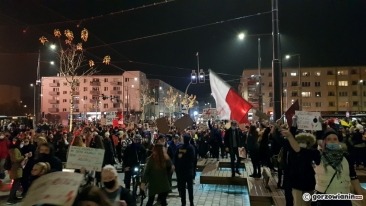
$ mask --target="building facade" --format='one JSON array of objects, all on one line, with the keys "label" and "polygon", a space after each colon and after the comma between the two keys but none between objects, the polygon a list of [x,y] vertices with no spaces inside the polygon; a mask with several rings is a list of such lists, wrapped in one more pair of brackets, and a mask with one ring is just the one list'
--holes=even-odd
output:
[{"label": "building facade", "polygon": [[[347,112],[354,113],[361,113],[366,111],[366,66],[348,66],[346,67],[319,67],[297,68],[283,68],[283,100],[282,98],[283,111],[286,111],[294,101],[298,100],[300,105],[300,109],[304,111],[319,111],[326,114],[333,114],[337,113],[342,114]],[[257,108],[261,96],[262,97],[263,107],[263,112],[270,114],[273,110],[273,91],[272,69],[261,69],[261,94],[258,93],[259,89],[258,69],[245,69],[242,74],[241,82],[239,86],[239,91],[243,97],[253,104],[255,110]]]},{"label": "building facade", "polygon": [[[137,71],[127,71],[120,75],[96,75],[79,77],[76,90],[71,96],[71,88],[68,84],[65,76],[47,77],[42,77],[41,90],[41,107],[42,117],[50,117],[53,115],[59,115],[62,121],[67,121],[72,108],[73,109],[74,119],[91,120],[100,119],[105,112],[112,112],[123,111],[124,120],[132,115],[136,118],[141,119],[148,119],[155,118],[166,115],[168,111],[164,103],[165,92],[172,86],[160,80],[148,80],[143,72]],[[151,103],[145,106],[142,102],[142,93],[144,92],[156,99],[155,103]],[[72,95],[74,104],[71,109],[70,102]],[[173,89],[181,94],[183,92]],[[179,111],[175,108],[174,112]]]},{"label": "building facade", "polygon": [[[173,87],[165,82],[158,79],[149,79],[149,87],[153,96],[154,102],[146,107],[146,116],[150,119],[155,119],[160,117],[172,115],[173,118],[178,116],[182,111],[181,110],[181,98],[184,97],[184,93],[181,91]],[[167,106],[164,101],[164,99],[168,97],[167,90],[168,92],[170,88],[172,88],[174,94],[175,92],[178,96],[175,106],[173,107],[171,111]]]},{"label": "building facade", "polygon": [[[123,111],[126,116],[132,111],[141,111],[140,98],[140,93],[139,93],[141,85],[147,84],[146,75],[139,71],[127,71],[120,75],[102,75],[84,76],[79,78],[76,89],[73,96],[73,100],[74,104],[73,108],[73,112],[76,118],[85,118],[90,120],[97,117],[99,119],[103,112],[112,112]],[[71,95],[71,89],[68,84],[65,76],[57,76],[55,77],[42,77],[41,96],[41,110],[43,118],[46,114],[56,115],[60,115],[62,120],[67,120],[69,114],[71,109],[70,105]]]}]

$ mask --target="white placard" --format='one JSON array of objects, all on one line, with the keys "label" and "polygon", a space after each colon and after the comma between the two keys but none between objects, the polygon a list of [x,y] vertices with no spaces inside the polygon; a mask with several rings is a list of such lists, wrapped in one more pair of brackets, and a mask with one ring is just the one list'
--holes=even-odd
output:
[{"label": "white placard", "polygon": [[87,147],[70,146],[70,147],[66,164],[66,168],[69,169],[78,169],[85,168],[86,170],[93,171],[101,171],[104,157],[105,150],[103,149],[98,149]]},{"label": "white placard", "polygon": [[211,119],[216,119],[216,118],[218,114],[217,110],[215,109],[217,108],[204,108],[202,114],[202,118],[207,120],[208,119],[213,118]]},{"label": "white placard", "polygon": [[320,121],[319,120],[319,119],[321,116],[320,112],[313,112],[299,111],[295,111],[295,115],[297,116],[297,125],[298,129],[316,131],[320,131],[322,130],[322,126]]},{"label": "white placard", "polygon": [[78,173],[62,172],[55,172],[42,176],[33,182],[21,204],[22,206],[39,205],[47,204],[56,205],[71,206],[73,203],[77,195],[78,189],[83,179],[83,175]]},{"label": "white placard", "polygon": [[116,112],[106,112],[106,121],[105,125],[113,125],[113,121],[116,117]]}]

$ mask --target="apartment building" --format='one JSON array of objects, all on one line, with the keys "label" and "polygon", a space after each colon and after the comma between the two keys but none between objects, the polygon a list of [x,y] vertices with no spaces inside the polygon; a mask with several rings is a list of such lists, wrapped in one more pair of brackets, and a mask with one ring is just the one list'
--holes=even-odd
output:
[{"label": "apartment building", "polygon": [[[294,101],[299,100],[300,108],[304,111],[319,111],[323,113],[334,113],[345,114],[346,112],[357,113],[366,111],[366,66],[348,66],[344,67],[317,67],[295,68],[283,68],[283,97],[282,99],[283,111],[286,111]],[[258,73],[258,69],[244,69],[242,75],[241,82],[239,86],[239,91],[243,97],[253,104],[254,109],[258,108],[258,103],[260,98]],[[273,110],[273,89],[272,70],[269,68],[261,70],[261,85],[263,108],[263,112],[270,114]]]},{"label": "apartment building", "polygon": [[[101,115],[105,112],[113,112],[122,111],[126,115],[135,113],[138,115],[143,115],[148,119],[167,115],[169,112],[166,107],[163,100],[170,85],[160,80],[148,80],[143,72],[137,71],[127,71],[120,75],[103,75],[83,76],[78,79],[77,87],[73,97],[74,104],[73,109],[74,118],[78,118],[92,120],[96,118],[100,119]],[[42,77],[41,98],[41,111],[44,116],[59,115],[62,121],[67,121],[70,111],[71,89],[67,82],[66,76],[56,76],[54,77]],[[144,109],[142,108],[141,97],[141,92],[147,92],[156,97],[156,104],[144,105]],[[149,91],[141,91],[146,85]],[[179,111],[177,107],[174,112]],[[145,114],[140,114],[143,110]],[[175,91],[180,92],[174,88]]]},{"label": "apartment building", "polygon": [[[102,75],[84,76],[79,78],[73,98],[74,105],[73,112],[76,118],[81,117],[90,119],[98,117],[98,120],[103,112],[122,111],[126,114],[132,111],[141,111],[140,96],[140,87],[145,84],[149,84],[145,74],[139,71],[127,71],[120,75]],[[42,77],[41,96],[41,111],[43,115],[50,114],[59,114],[62,120],[67,120],[70,111],[71,89],[67,82],[67,76],[56,76],[54,77]]]}]

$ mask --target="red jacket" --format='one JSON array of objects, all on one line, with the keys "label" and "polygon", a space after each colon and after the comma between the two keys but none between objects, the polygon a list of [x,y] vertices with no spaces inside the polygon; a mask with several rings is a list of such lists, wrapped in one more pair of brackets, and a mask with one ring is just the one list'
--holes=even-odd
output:
[{"label": "red jacket", "polygon": [[8,155],[10,142],[8,140],[4,139],[1,140],[0,138],[0,159],[5,159]]}]

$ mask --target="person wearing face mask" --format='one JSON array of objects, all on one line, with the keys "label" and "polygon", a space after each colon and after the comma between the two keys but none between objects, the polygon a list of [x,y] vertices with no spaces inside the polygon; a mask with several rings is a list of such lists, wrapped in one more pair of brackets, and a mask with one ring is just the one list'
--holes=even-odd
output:
[{"label": "person wearing face mask", "polygon": [[316,142],[315,136],[309,133],[299,133],[294,138],[290,131],[286,130],[282,130],[281,132],[283,136],[287,139],[291,147],[288,157],[289,175],[290,185],[292,189],[293,203],[294,206],[311,206],[311,201],[305,202],[302,197],[304,193],[312,194],[315,188],[316,181],[315,180],[315,173],[312,164],[315,160],[315,164],[319,164],[320,160],[320,152],[312,148]]},{"label": "person wearing face mask", "polygon": [[[315,193],[320,194],[335,194],[339,193],[346,194],[351,193],[351,188],[353,189],[352,193],[359,195],[365,195],[365,190],[361,188],[360,183],[356,174],[354,167],[350,158],[344,146],[339,141],[337,132],[332,129],[328,129],[324,132],[323,139],[323,145],[321,145],[321,154],[320,161],[315,161],[320,163],[316,164],[315,171],[316,175],[315,176],[316,180]],[[324,201],[317,201],[317,205],[328,206],[352,206],[352,202],[349,200],[330,200]],[[366,205],[366,201],[365,197],[360,205]]]},{"label": "person wearing face mask", "polygon": [[[32,156],[28,158],[28,162],[25,165],[23,169],[23,176],[21,182],[22,187],[23,189],[22,196],[24,197],[26,194],[30,186],[29,181],[29,179],[31,175],[32,167],[34,164],[34,156]],[[24,139],[24,145],[21,149],[21,153],[23,156],[27,154],[28,153],[35,154],[36,148],[33,144],[31,144],[29,139],[27,138],[28,139]]]},{"label": "person wearing face mask", "polygon": [[119,203],[120,205],[127,206],[136,206],[136,202],[135,200],[126,188],[122,187],[119,183],[117,170],[111,165],[106,165],[102,170],[101,174],[101,178],[103,185],[102,190],[106,195],[112,204],[113,203]]},{"label": "person wearing face mask", "polygon": [[[230,153],[230,159],[231,165],[232,177],[235,177],[235,173],[239,175],[242,175],[239,171],[240,162],[241,160],[239,156],[238,148],[240,148],[244,146],[242,132],[240,132],[238,126],[236,122],[231,122],[231,127],[225,131],[224,142],[225,146],[225,150]],[[235,157],[236,159],[236,165],[235,162]]]},{"label": "person wearing face mask", "polygon": [[138,134],[136,134],[133,139],[133,143],[129,145],[128,145],[124,152],[123,157],[123,163],[122,167],[124,168],[125,176],[124,182],[127,189],[130,189],[131,182],[132,176],[132,172],[135,167],[139,167],[141,162],[143,165],[146,161],[146,157],[147,153],[146,150],[141,143],[142,139],[142,137]]},{"label": "person wearing face mask", "polygon": [[5,174],[4,165],[6,159],[8,155],[9,150],[10,142],[7,137],[6,137],[4,133],[1,132],[0,135],[0,179],[4,179],[5,178]]},{"label": "person wearing face mask", "polygon": [[37,151],[35,160],[35,164],[39,162],[47,162],[50,164],[51,168],[50,172],[61,171],[62,171],[62,167],[63,168],[61,160],[54,155],[54,150],[52,145],[48,143],[44,143],[39,145],[38,144]]}]

